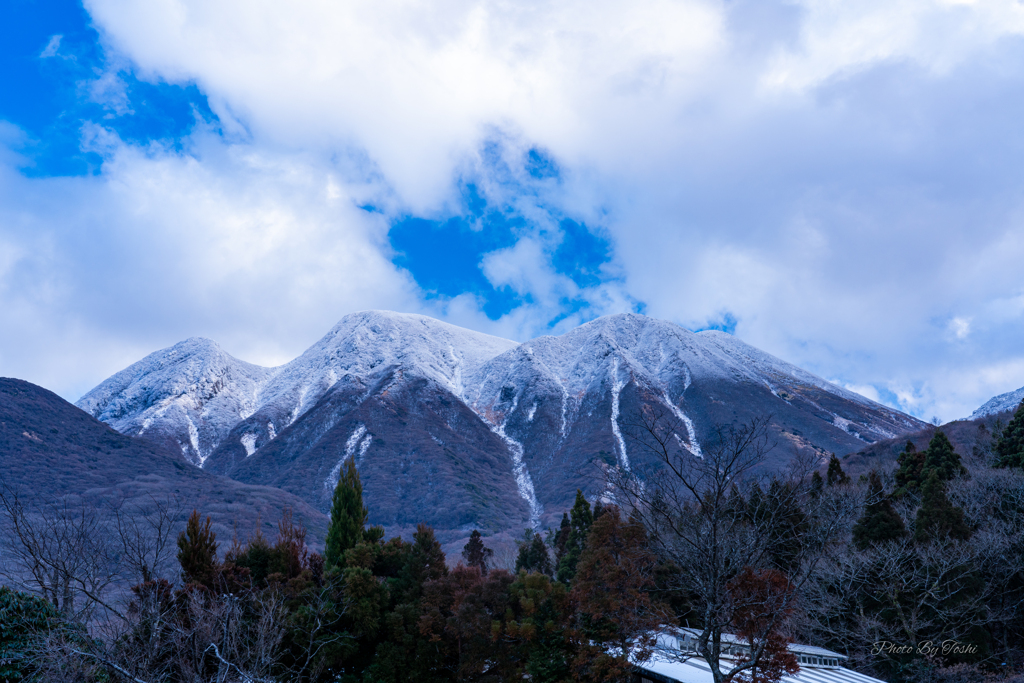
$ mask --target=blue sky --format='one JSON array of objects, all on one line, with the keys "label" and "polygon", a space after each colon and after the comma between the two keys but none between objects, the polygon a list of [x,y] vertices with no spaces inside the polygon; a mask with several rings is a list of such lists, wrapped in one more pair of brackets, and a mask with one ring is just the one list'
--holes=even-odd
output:
[{"label": "blue sky", "polygon": [[210,336],[242,359],[273,365],[301,353],[345,313],[371,308],[418,312],[516,340],[563,331],[599,315],[635,310],[694,329],[720,328],[818,374],[926,419],[962,417],[992,395],[1024,386],[1024,94],[1024,8],[1014,1],[920,0],[844,3],[815,0],[665,0],[496,3],[485,0],[410,5],[394,0],[257,4],[226,0],[90,0],[86,2],[11,0],[0,32],[0,374],[33,380],[73,399],[136,358],[190,336]]}]

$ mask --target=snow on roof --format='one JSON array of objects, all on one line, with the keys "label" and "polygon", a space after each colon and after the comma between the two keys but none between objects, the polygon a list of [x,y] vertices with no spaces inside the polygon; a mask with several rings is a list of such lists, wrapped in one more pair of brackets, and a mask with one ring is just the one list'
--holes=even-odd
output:
[{"label": "snow on roof", "polygon": [[[710,667],[702,657],[695,655],[683,661],[678,661],[685,648],[680,648],[680,638],[692,637],[700,633],[695,629],[674,629],[659,634],[654,655],[647,661],[637,665],[641,683],[714,683]],[[782,683],[883,683],[877,679],[845,668],[839,665],[847,657],[824,648],[799,644],[790,644],[790,650],[797,655],[801,667],[799,673],[781,678]],[[728,643],[738,645],[743,644],[743,640],[731,634],[723,634],[722,639]],[[723,660],[730,661],[732,656],[723,656]]]}]

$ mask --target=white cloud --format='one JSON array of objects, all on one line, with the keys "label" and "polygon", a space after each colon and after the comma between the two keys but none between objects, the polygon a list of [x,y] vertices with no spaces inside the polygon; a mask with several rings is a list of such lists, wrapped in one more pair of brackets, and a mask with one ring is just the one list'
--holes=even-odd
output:
[{"label": "white cloud", "polygon": [[[669,113],[649,103],[675,99],[692,87],[705,64],[721,47],[722,16],[716,3],[699,0],[640,0],[626,5],[612,0],[508,3],[462,0],[423,4],[399,0],[366,0],[342,3],[309,0],[284,4],[166,0],[142,5],[122,0],[90,0],[86,5],[109,42],[128,55],[145,72],[173,81],[195,80],[210,94],[215,111],[240,117],[263,139],[297,146],[354,144],[365,150],[411,207],[423,212],[449,190],[451,173],[464,155],[472,152],[489,126],[510,127],[570,158],[589,157],[595,138],[606,138],[612,129],[632,137],[636,118],[663,118]],[[661,127],[650,120],[651,133]]]},{"label": "white cloud", "polygon": [[[1021,355],[1024,231],[1019,121],[1024,112],[1019,61],[1024,10],[1012,0],[967,3],[935,0],[756,2],[669,0],[503,3],[496,0],[293,2],[86,0],[116,66],[126,62],[148,79],[198,83],[227,133],[223,139],[200,131],[187,152],[127,145],[95,123],[83,128],[85,143],[108,159],[99,178],[29,181],[15,174],[7,149],[0,243],[17,245],[16,257],[0,260],[5,316],[20,310],[27,340],[64,337],[62,353],[86,337],[106,343],[118,361],[193,334],[208,334],[249,360],[285,359],[351,310],[380,306],[434,313],[490,332],[521,338],[537,333],[566,296],[582,296],[596,313],[628,309],[639,298],[652,314],[695,327],[730,312],[741,338],[823,375],[886,397],[924,417],[958,418],[991,396],[1024,384],[1015,367]],[[425,302],[409,276],[390,264],[386,220],[402,212],[439,216],[453,209],[460,175],[527,215],[540,203],[608,230],[622,280],[583,291],[551,267],[541,232],[524,230],[517,245],[483,258],[487,276],[534,299],[495,322],[485,318],[474,295]],[[530,196],[513,197],[480,163],[480,143],[498,136],[517,154],[535,144],[551,153],[564,173],[557,182],[530,185]],[[126,106],[116,77],[96,82],[92,94],[113,112]],[[6,367],[43,367],[26,342],[21,350],[0,350]],[[367,201],[385,210],[383,217],[354,209]]]},{"label": "white cloud", "polygon": [[867,385],[845,384],[838,380],[830,380],[834,383],[844,387],[849,390],[859,394],[869,399],[878,403],[883,403],[883,400],[877,388],[871,385]]},{"label": "white cloud", "polygon": [[948,327],[949,331],[956,339],[961,340],[965,339],[971,333],[971,322],[970,318],[956,317],[950,320]]},{"label": "white cloud", "polygon": [[46,46],[40,54],[39,58],[48,58],[57,55],[63,35],[57,34],[51,37]]},{"label": "white cloud", "polygon": [[1001,37],[1024,35],[1024,6],[1014,0],[871,0],[856,2],[837,0],[799,0],[805,15],[798,47],[779,49],[761,81],[769,88],[805,89],[821,83],[832,77],[846,75],[889,60],[907,60],[935,74],[946,73],[974,54],[986,51]]},{"label": "white cloud", "polygon": [[389,260],[383,244],[387,227],[379,217],[357,209],[353,200],[376,190],[347,181],[342,169],[306,155],[273,154],[244,145],[225,146],[215,138],[198,135],[190,154],[126,145],[107,132],[108,157],[101,177],[26,179],[9,167],[1,168],[0,221],[0,328],[19,331],[0,338],[0,364],[8,371],[74,398],[111,373],[149,352],[193,335],[213,337],[232,353],[255,363],[276,364],[296,356],[346,313],[367,308],[412,309],[420,302],[415,287]]}]

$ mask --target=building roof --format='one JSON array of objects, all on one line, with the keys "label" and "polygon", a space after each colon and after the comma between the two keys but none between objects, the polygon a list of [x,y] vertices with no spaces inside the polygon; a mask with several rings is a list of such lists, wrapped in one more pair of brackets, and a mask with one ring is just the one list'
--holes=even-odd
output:
[{"label": "building roof", "polygon": [[[638,665],[641,680],[645,679],[651,683],[714,683],[710,667],[702,657],[694,655],[684,661],[679,661],[687,652],[686,641],[700,632],[693,629],[673,629],[659,634],[654,654],[650,659]],[[840,663],[847,659],[844,655],[819,647],[797,644],[791,644],[790,649],[800,660],[800,670],[798,674],[785,676],[781,679],[782,683],[883,683],[877,679],[842,667]],[[723,644],[742,646],[743,640],[730,634],[723,634]],[[732,655],[724,655],[723,660],[732,660]]]}]

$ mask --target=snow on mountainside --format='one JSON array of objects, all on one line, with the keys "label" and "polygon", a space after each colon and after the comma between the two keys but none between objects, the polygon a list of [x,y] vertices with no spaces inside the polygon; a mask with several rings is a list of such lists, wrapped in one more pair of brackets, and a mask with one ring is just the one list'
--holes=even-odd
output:
[{"label": "snow on mountainside", "polygon": [[469,331],[423,316],[371,311],[346,316],[326,335],[295,360],[271,370],[232,359],[210,341],[194,339],[156,353],[112,377],[84,397],[78,405],[123,432],[173,441],[194,463],[245,482],[280,487],[325,510],[342,464],[351,457],[359,465],[366,493],[375,501],[370,520],[403,529],[423,520],[445,530],[483,525],[496,530],[548,524],[571,502],[577,487],[596,495],[600,467],[648,467],[650,456],[631,447],[628,426],[645,404],[660,403],[677,424],[678,446],[699,457],[715,427],[771,414],[779,447],[770,466],[781,466],[798,451],[819,458],[856,451],[869,443],[921,428],[924,423],[841,388],[718,331],[691,332],[671,323],[632,314],[605,316],[558,336],[545,336],[521,344]]},{"label": "snow on mountainside", "polygon": [[289,408],[289,424],[311,407],[339,381],[362,378],[389,366],[406,368],[446,386],[456,395],[461,394],[464,377],[490,358],[516,346],[515,342],[463,329],[425,316],[373,311],[346,316],[326,335],[298,358],[280,368],[261,394],[261,406],[272,405]]},{"label": "snow on mountainside", "polygon": [[234,359],[211,340],[193,338],[152,354],[106,380],[79,400],[76,405],[125,434],[146,435],[176,445],[191,463],[202,466],[238,423],[260,412],[263,434],[250,430],[240,438],[248,455],[302,415],[338,382],[364,377],[380,368],[396,366],[412,369],[460,392],[464,373],[470,372],[487,359],[515,346],[515,342],[459,328],[424,316],[375,311],[346,315],[331,331],[298,358],[278,368],[265,368]]},{"label": "snow on mountainside", "polygon": [[678,444],[696,457],[702,454],[702,439],[715,424],[732,423],[771,414],[784,451],[777,458],[789,458],[793,451],[807,450],[823,458],[827,452],[848,453],[876,440],[921,428],[924,423],[841,388],[716,330],[692,333],[674,324],[632,314],[602,317],[560,336],[536,338],[489,360],[467,383],[466,401],[508,445],[521,495],[539,515],[548,507],[570,504],[568,497],[578,487],[587,487],[586,477],[578,474],[593,458],[628,470],[647,454],[634,452],[623,426],[633,421],[642,403],[656,402],[664,406],[679,424]]},{"label": "snow on mountainside", "polygon": [[996,396],[988,401],[975,411],[971,415],[969,419],[976,419],[996,414],[1007,411],[1015,410],[1024,400],[1024,386],[1022,388]]},{"label": "snow on mountainside", "polygon": [[259,389],[275,371],[238,360],[227,354],[213,340],[192,338],[154,353],[114,375],[86,394],[75,405],[125,434],[149,436],[181,450],[188,461],[201,466],[208,455],[238,421],[247,417],[256,411]]}]

